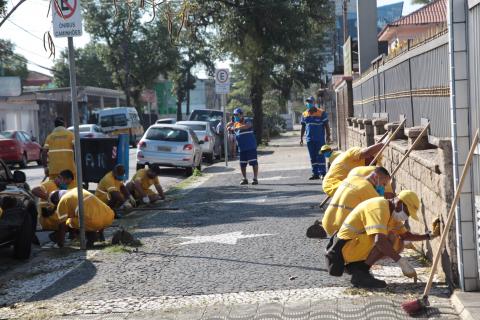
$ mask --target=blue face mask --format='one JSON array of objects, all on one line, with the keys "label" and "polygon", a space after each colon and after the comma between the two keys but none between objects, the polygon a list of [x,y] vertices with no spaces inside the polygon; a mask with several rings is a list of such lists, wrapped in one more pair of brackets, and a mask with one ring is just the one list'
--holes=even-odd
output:
[{"label": "blue face mask", "polygon": [[375,189],[377,193],[381,196],[384,196],[385,194],[385,187],[381,185],[377,185],[376,187],[375,185]]},{"label": "blue face mask", "polygon": [[306,107],[309,109],[311,109],[315,107],[314,104],[309,102],[309,103],[306,104]]},{"label": "blue face mask", "polygon": [[68,189],[68,185],[65,183],[60,183],[59,185],[59,189],[62,190],[66,190]]},{"label": "blue face mask", "polygon": [[240,122],[241,118],[238,116],[234,116],[234,121],[236,122]]},{"label": "blue face mask", "polygon": [[329,152],[325,152],[323,153],[324,157],[328,158],[332,155],[332,151],[327,151]]},{"label": "blue face mask", "polygon": [[125,177],[125,175],[121,175],[123,176],[115,176],[115,179],[121,181],[123,181]]}]

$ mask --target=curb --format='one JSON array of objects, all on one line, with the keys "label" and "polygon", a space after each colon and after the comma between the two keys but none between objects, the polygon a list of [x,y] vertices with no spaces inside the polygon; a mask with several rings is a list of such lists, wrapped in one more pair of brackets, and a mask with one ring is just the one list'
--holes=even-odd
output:
[{"label": "curb", "polygon": [[450,299],[454,308],[458,313],[460,318],[464,320],[480,320],[480,293],[476,292],[467,292],[455,291],[452,295]]}]

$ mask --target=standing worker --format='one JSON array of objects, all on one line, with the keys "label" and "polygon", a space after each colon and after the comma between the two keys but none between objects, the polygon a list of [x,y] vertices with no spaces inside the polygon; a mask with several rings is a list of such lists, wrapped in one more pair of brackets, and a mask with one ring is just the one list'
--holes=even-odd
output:
[{"label": "standing worker", "polygon": [[43,152],[47,154],[46,157],[47,164],[44,163],[44,167],[48,167],[48,174],[50,179],[53,180],[64,170],[70,170],[76,176],[76,169],[74,159],[74,133],[65,128],[65,122],[63,118],[57,117],[54,122],[55,128],[46,138],[43,148]]},{"label": "standing worker", "polygon": [[376,155],[383,147],[383,143],[378,143],[366,148],[353,147],[344,152],[336,158],[328,172],[324,178],[322,186],[324,191],[329,197],[333,197],[337,189],[352,169],[356,167],[369,165]]},{"label": "standing worker", "polygon": [[330,130],[328,122],[328,114],[322,109],[315,106],[315,100],[313,96],[306,99],[306,104],[307,110],[302,114],[301,123],[302,124],[301,133],[300,145],[303,146],[303,138],[306,132],[306,138],[312,169],[312,175],[308,180],[318,180],[326,174],[326,170],[325,157],[320,151],[325,142],[325,140],[330,141]]},{"label": "standing worker", "polygon": [[240,166],[243,178],[240,184],[244,185],[248,184],[246,173],[247,164],[248,165],[252,166],[254,175],[252,185],[258,185],[258,169],[257,150],[257,146],[252,124],[250,121],[246,121],[243,115],[243,111],[237,107],[234,111],[233,121],[227,124],[227,128],[230,132],[234,132],[240,153]]}]

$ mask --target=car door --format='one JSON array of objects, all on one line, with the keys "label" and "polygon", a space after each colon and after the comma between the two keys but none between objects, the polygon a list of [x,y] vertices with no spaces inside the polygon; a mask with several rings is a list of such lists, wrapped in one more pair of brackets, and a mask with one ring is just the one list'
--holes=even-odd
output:
[{"label": "car door", "polygon": [[21,131],[23,132],[19,132],[23,137],[25,149],[27,153],[28,160],[38,160],[39,158],[39,150],[37,147],[36,143],[32,141],[30,135],[25,132]]},{"label": "car door", "polygon": [[14,136],[15,140],[19,143],[20,147],[20,149],[19,154],[21,158],[21,155],[25,153],[28,159],[30,158],[29,149],[28,151],[27,141],[22,132],[18,131],[16,131]]}]

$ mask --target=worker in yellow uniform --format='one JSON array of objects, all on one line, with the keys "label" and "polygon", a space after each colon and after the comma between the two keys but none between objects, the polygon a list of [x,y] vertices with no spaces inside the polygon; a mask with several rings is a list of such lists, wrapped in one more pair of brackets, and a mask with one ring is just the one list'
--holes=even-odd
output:
[{"label": "worker in yellow uniform", "polygon": [[[117,164],[113,169],[113,170],[106,174],[100,181],[95,192],[95,196],[97,197],[111,208],[114,210],[119,209],[131,209],[135,203],[135,201],[125,186],[123,182],[125,175],[125,168],[122,164]],[[116,217],[119,218],[118,213],[116,213]]]},{"label": "worker in yellow uniform", "polygon": [[60,222],[56,215],[54,215],[54,209],[48,201],[50,195],[53,191],[60,190],[65,190],[73,188],[71,185],[74,178],[73,173],[69,170],[64,170],[53,180],[49,180],[44,182],[39,186],[32,189],[32,194],[39,198],[38,207],[38,215],[40,224],[43,230],[49,230],[54,231],[58,230]]},{"label": "worker in yellow uniform", "polygon": [[384,167],[376,167],[367,177],[361,176],[352,176],[345,179],[335,193],[331,201],[326,210],[322,220],[322,225],[326,232],[331,236],[340,229],[344,221],[353,209],[358,205],[364,201],[375,197],[384,196],[385,187],[390,180],[390,174]]},{"label": "worker in yellow uniform", "polygon": [[[83,192],[84,218],[87,242],[87,248],[92,248],[96,240],[104,241],[103,229],[111,225],[114,219],[114,213],[112,209],[94,195],[84,189]],[[60,221],[62,222],[62,226],[56,234],[56,241],[59,246],[63,246],[65,234],[65,226],[75,230],[80,229],[78,211],[78,196],[77,187],[70,190],[58,190],[51,193],[49,199],[56,209],[55,213]]]},{"label": "worker in yellow uniform", "polygon": [[[133,195],[136,200],[141,201],[146,204],[157,201],[161,199],[164,200],[165,198],[162,187],[161,187],[158,176],[159,174],[159,168],[156,166],[149,166],[149,169],[142,169],[138,170],[131,180],[126,186],[129,192]],[[150,189],[152,185],[156,188],[157,194]]]},{"label": "worker in yellow uniform", "polygon": [[[358,177],[366,177],[372,173],[377,167],[378,166],[361,166],[355,168],[350,171],[347,177],[357,176]],[[383,196],[387,199],[389,199],[395,197],[395,195],[390,179],[386,185],[385,184],[384,192]]]},{"label": "worker in yellow uniform", "polygon": [[348,215],[337,234],[332,238],[327,248],[326,257],[330,275],[340,276],[346,267],[352,276],[351,282],[355,287],[376,288],[382,288],[386,286],[385,281],[376,279],[370,272],[370,267],[382,258],[389,257],[398,263],[404,275],[416,279],[416,271],[405,258],[402,258],[399,254],[403,248],[403,241],[419,241],[430,240],[439,234],[413,234],[405,228],[404,224],[410,216],[413,220],[418,220],[417,214],[420,204],[419,198],[413,191],[403,190],[394,199],[386,199],[382,197],[376,197],[365,201],[360,204]]},{"label": "worker in yellow uniform", "polygon": [[74,176],[76,175],[76,171],[74,159],[74,133],[66,129],[64,120],[58,116],[54,121],[55,129],[46,138],[42,151],[47,153],[46,160],[47,158],[48,172],[49,178],[52,180],[56,178],[62,170],[69,170],[73,172]]},{"label": "worker in yellow uniform", "polygon": [[369,165],[383,146],[382,142],[366,148],[353,147],[344,152],[335,159],[323,180],[323,185],[322,183],[323,190],[329,197],[333,197],[335,192],[341,183],[347,176],[350,171],[355,167]]},{"label": "worker in yellow uniform", "polygon": [[320,154],[321,152],[327,160],[327,172],[331,165],[336,158],[341,154],[341,151],[333,150],[330,145],[326,145],[328,144],[325,145],[324,144],[320,150]]}]

